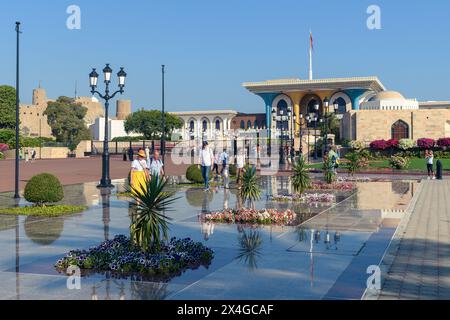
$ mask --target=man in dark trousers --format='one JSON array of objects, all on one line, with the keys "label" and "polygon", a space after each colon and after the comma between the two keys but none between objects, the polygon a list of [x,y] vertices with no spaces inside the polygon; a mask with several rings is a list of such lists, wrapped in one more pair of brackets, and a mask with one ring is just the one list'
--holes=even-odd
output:
[{"label": "man in dark trousers", "polygon": [[132,147],[130,147],[128,151],[129,161],[133,161],[134,159],[134,151]]}]

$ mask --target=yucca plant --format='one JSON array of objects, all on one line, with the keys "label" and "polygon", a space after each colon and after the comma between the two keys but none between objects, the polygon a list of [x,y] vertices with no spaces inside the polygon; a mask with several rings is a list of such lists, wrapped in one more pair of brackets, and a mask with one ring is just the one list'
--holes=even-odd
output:
[{"label": "yucca plant", "polygon": [[333,161],[330,159],[328,159],[328,160],[324,162],[324,167],[323,165],[324,173],[324,177],[325,181],[327,184],[331,184],[335,181],[336,177],[336,175],[334,171],[333,172],[334,166]]},{"label": "yucca plant", "polygon": [[131,218],[132,222],[130,228],[130,236],[133,243],[141,248],[142,252],[157,251],[161,248],[161,244],[168,239],[168,231],[171,218],[165,215],[165,212],[170,211],[170,205],[177,199],[173,197],[175,193],[163,191],[167,183],[167,180],[154,178],[146,181],[146,186],[142,186],[141,190],[145,190],[143,193],[130,185],[129,192],[136,203],[135,211]]},{"label": "yucca plant", "polygon": [[308,169],[307,169],[305,161],[303,157],[299,157],[299,158],[295,164],[294,163],[293,169],[292,184],[295,192],[301,195],[310,185],[310,179]]},{"label": "yucca plant", "polygon": [[261,196],[261,190],[259,184],[259,180],[256,174],[256,168],[253,166],[247,166],[244,171],[242,179],[242,187],[240,190],[240,195],[244,201],[247,201],[251,203],[251,206],[253,206],[254,201],[259,200]]}]

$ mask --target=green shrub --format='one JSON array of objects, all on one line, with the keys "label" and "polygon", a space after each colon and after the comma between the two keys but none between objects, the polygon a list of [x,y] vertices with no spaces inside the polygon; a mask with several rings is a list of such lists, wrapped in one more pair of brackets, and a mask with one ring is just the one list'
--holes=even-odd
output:
[{"label": "green shrub", "polygon": [[306,189],[310,186],[310,181],[309,172],[306,165],[305,161],[303,157],[299,157],[297,162],[294,164],[293,169],[292,184],[295,191],[297,193],[301,195],[304,191]]},{"label": "green shrub", "polygon": [[[190,182],[197,183],[202,183],[204,182],[199,165],[192,165],[188,167],[186,171],[186,177]],[[210,171],[210,180],[212,177],[212,171]]]},{"label": "green shrub", "polygon": [[408,139],[400,139],[398,144],[398,148],[402,150],[406,150],[414,148],[416,145],[414,140]]},{"label": "green shrub", "polygon": [[395,169],[406,169],[409,165],[409,159],[404,157],[398,156],[392,156],[389,161],[391,167]]},{"label": "green shrub", "polygon": [[54,175],[46,173],[42,173],[32,177],[26,185],[25,189],[24,196],[27,201],[32,203],[38,206],[43,206],[48,203],[53,203],[61,201],[64,197],[63,187],[58,179]]},{"label": "green shrub", "polygon": [[236,176],[237,172],[237,169],[235,165],[234,164],[230,164],[229,167],[229,175],[232,176]]}]

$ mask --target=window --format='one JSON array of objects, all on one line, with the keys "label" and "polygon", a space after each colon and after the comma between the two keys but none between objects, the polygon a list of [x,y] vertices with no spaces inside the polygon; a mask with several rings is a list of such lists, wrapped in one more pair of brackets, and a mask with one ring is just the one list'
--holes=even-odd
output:
[{"label": "window", "polygon": [[247,123],[247,129],[251,129],[252,128],[252,124],[250,120],[248,120]]},{"label": "window", "polygon": [[256,119],[254,122],[254,129],[258,129],[259,127],[258,121]]},{"label": "window", "polygon": [[[332,106],[332,108],[334,104],[338,104],[338,108],[336,112],[338,114],[342,114],[346,113],[347,109],[346,108],[346,104],[345,100],[341,97],[340,97],[334,101]],[[372,109],[371,107],[370,109]]]},{"label": "window", "polygon": [[[277,115],[280,116],[285,117],[285,120],[288,115],[287,113],[288,105],[286,101],[284,100],[280,100],[277,105]],[[277,121],[277,129],[283,130],[287,130],[288,128],[288,121]]]},{"label": "window", "polygon": [[220,130],[221,128],[221,124],[219,119],[218,118],[215,122],[215,128],[216,130]]},{"label": "window", "polygon": [[204,120],[202,124],[202,127],[204,132],[207,131],[208,125],[206,120]]},{"label": "window", "polygon": [[243,129],[245,129],[245,124],[244,120],[241,120],[240,124],[240,128]]},{"label": "window", "polygon": [[408,139],[409,137],[409,127],[407,123],[401,120],[399,120],[392,125],[391,129],[391,133],[392,139],[396,139],[399,140],[404,139]]},{"label": "window", "polygon": [[194,130],[195,124],[193,120],[190,122],[190,132],[194,132]]}]

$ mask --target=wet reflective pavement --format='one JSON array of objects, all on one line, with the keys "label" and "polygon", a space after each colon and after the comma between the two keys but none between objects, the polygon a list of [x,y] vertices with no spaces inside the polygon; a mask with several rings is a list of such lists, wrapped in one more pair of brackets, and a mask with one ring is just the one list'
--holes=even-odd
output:
[{"label": "wet reflective pavement", "polygon": [[[114,278],[107,274],[95,274],[81,278],[81,290],[68,290],[66,284],[67,276],[56,273],[53,267],[56,260],[72,249],[93,247],[106,239],[111,239],[118,234],[128,235],[130,220],[128,199],[114,194],[122,188],[123,181],[114,182],[119,187],[111,193],[98,190],[95,183],[90,183],[65,187],[66,203],[87,205],[90,209],[80,214],[56,218],[0,216],[0,284],[0,299],[239,299],[360,299],[365,289],[367,277],[367,267],[379,263],[399,222],[416,190],[418,182],[411,181],[375,182],[357,183],[357,192],[336,192],[337,202],[332,206],[283,203],[274,203],[269,200],[271,195],[290,193],[290,184],[287,177],[263,177],[262,183],[264,191],[262,200],[256,203],[256,208],[292,208],[300,215],[296,226],[278,226],[244,227],[235,225],[204,223],[199,222],[199,215],[203,212],[233,208],[238,204],[235,190],[216,189],[209,193],[197,188],[178,188],[174,210],[166,213],[173,218],[169,235],[181,238],[189,237],[204,243],[215,251],[215,256],[210,266],[187,271],[166,283],[160,283]],[[15,205],[10,194],[0,194],[0,207]]]}]

